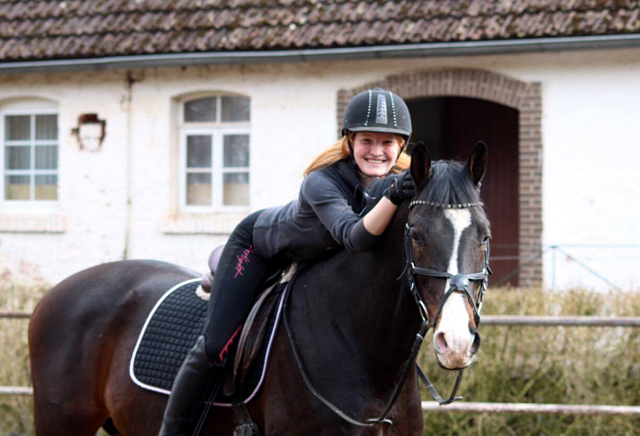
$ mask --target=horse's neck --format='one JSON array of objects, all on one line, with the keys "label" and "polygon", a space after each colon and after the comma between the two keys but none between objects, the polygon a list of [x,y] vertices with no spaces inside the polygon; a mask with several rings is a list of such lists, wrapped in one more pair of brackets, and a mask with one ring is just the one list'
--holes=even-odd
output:
[{"label": "horse's neck", "polygon": [[[340,327],[338,334],[352,335],[353,347],[368,360],[392,368],[407,357],[414,337],[419,327],[419,312],[408,289],[408,283],[404,277],[398,278],[404,270],[404,225],[406,221],[406,210],[400,209],[373,251],[360,254],[342,253],[327,264],[321,278],[323,291],[324,306],[330,313],[322,315],[328,317],[332,323]],[[331,283],[324,281],[330,276]]]},{"label": "horse's neck", "polygon": [[[402,347],[403,342],[409,349],[419,327],[419,311],[409,290],[409,284],[403,273],[405,269],[404,236],[404,229],[407,218],[407,211],[400,208],[373,252],[374,259],[371,266],[371,271],[377,272],[375,281],[364,274],[360,278],[368,298],[375,303],[375,315],[379,319],[372,331],[375,331],[375,349],[379,351],[381,345],[388,342],[391,347],[398,348]],[[370,317],[371,313],[363,313],[364,317]],[[404,355],[398,357],[405,359]]]}]

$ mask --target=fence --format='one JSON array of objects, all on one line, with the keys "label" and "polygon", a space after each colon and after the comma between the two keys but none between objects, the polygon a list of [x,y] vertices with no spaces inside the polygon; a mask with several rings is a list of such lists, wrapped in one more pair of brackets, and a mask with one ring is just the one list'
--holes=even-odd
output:
[{"label": "fence", "polygon": [[[422,401],[422,412],[445,412],[454,413],[458,412],[471,413],[550,414],[591,415],[614,415],[631,416],[640,415],[640,406],[584,405],[547,404],[515,403],[460,402],[440,407],[436,401]],[[640,327],[640,317],[601,317],[579,316],[574,317],[564,316],[527,316],[487,315],[482,318],[483,325],[506,326],[559,327],[574,326],[601,327]],[[34,394],[32,388],[26,387],[6,387],[0,386],[0,395],[19,396],[26,396]],[[0,318],[28,319],[31,314],[16,312],[0,312]]]},{"label": "fence", "polygon": [[[496,287],[503,285],[527,266],[533,265],[542,260],[546,266],[548,285],[551,290],[556,290],[560,281],[560,288],[568,283],[583,282],[589,278],[593,280],[588,285],[593,286],[601,285],[619,291],[623,291],[618,283],[636,280],[637,263],[640,259],[640,244],[553,244],[546,246],[538,253],[531,257],[526,258],[518,256],[491,256],[491,263],[495,265],[500,262],[518,261],[518,267],[499,277],[492,277],[491,286]],[[605,262],[615,262],[615,268],[603,266]],[[564,284],[562,274],[563,270],[567,270],[564,279]],[[565,261],[563,269],[561,261]]]}]

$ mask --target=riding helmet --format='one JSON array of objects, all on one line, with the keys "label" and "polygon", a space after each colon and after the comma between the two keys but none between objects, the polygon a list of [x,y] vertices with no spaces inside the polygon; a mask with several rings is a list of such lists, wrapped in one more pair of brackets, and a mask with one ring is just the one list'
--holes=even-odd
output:
[{"label": "riding helmet", "polygon": [[342,136],[346,135],[348,131],[356,132],[363,131],[383,132],[401,134],[407,144],[412,133],[411,117],[406,103],[396,93],[379,88],[375,88],[363,92],[353,97],[345,111],[342,127]]}]

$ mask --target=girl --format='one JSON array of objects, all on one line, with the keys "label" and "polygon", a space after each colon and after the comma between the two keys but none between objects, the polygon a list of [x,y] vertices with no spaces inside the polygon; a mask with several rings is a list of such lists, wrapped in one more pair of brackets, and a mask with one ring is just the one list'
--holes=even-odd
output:
[{"label": "girl", "polygon": [[161,436],[187,435],[205,395],[211,371],[219,380],[226,359],[262,283],[288,261],[318,258],[341,246],[352,252],[365,252],[373,247],[386,228],[401,201],[413,195],[414,187],[408,171],[386,177],[393,171],[407,170],[411,158],[402,153],[412,133],[410,114],[404,101],[394,93],[378,88],[357,94],[348,105],[343,120],[342,139],[317,157],[306,170],[298,199],[284,206],[257,211],[245,218],[232,233],[223,251],[214,279],[204,332],[186,358],[175,380],[160,432]]}]

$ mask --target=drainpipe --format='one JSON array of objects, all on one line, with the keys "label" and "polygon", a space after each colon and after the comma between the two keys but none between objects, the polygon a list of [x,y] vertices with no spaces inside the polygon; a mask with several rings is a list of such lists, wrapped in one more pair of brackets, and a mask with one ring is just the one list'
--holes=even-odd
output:
[{"label": "drainpipe", "polygon": [[127,71],[126,76],[127,81],[125,98],[126,116],[126,154],[125,158],[126,164],[125,172],[126,194],[126,210],[125,225],[124,246],[122,258],[124,260],[129,259],[130,251],[130,243],[132,219],[132,92],[133,84],[142,79],[136,79],[131,71]]}]

